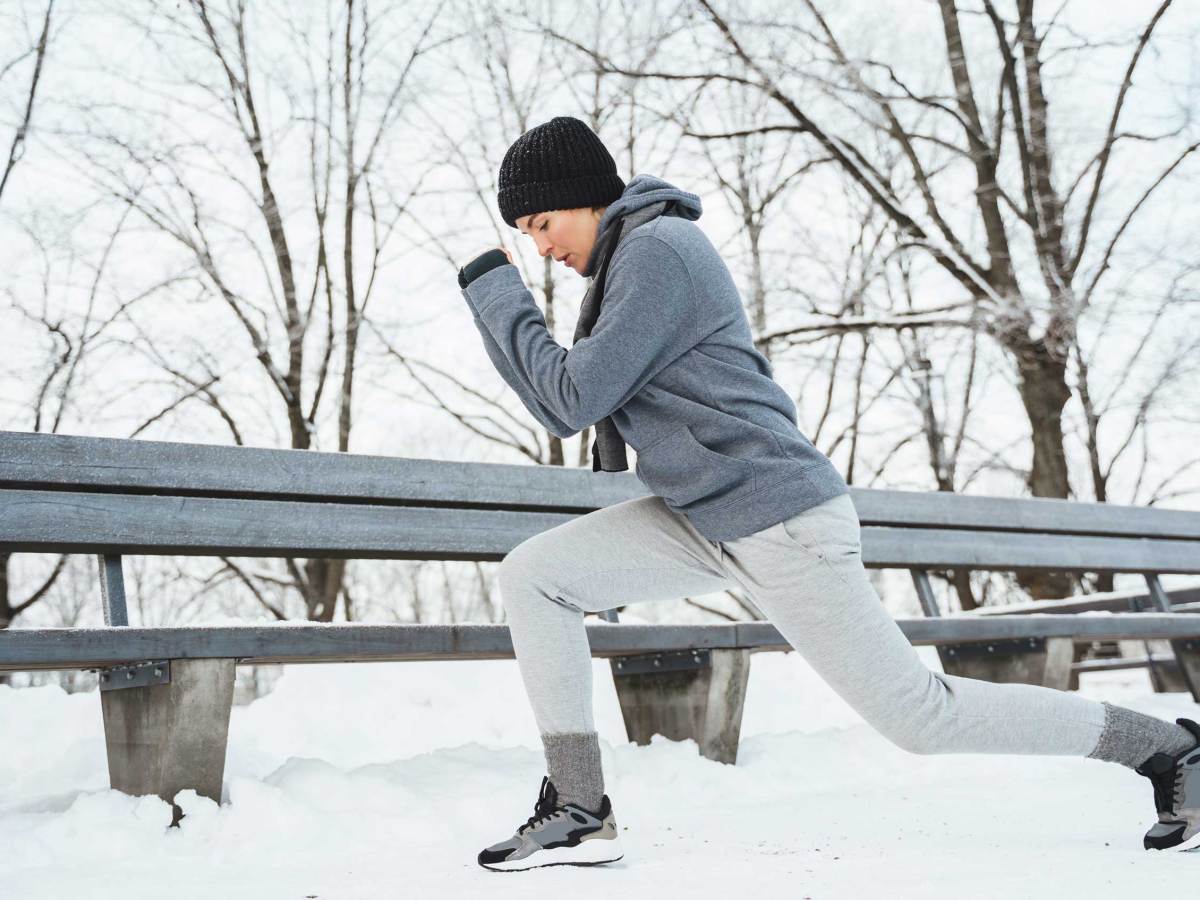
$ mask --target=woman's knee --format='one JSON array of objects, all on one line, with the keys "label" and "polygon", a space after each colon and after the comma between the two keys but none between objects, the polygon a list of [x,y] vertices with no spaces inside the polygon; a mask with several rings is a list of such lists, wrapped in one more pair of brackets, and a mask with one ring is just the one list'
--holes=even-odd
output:
[{"label": "woman's knee", "polygon": [[938,753],[940,745],[933,733],[926,729],[915,728],[909,726],[886,731],[881,731],[894,745],[912,754],[925,755]]},{"label": "woman's knee", "polygon": [[502,598],[506,601],[526,593],[528,586],[536,581],[536,555],[526,547],[527,541],[509,551],[501,561],[497,570],[496,577]]},{"label": "woman's knee", "polygon": [[930,671],[928,679],[920,692],[914,694],[907,703],[889,704],[883,715],[870,722],[877,731],[896,746],[910,753],[924,755],[946,752],[946,742],[944,738],[947,724],[951,721],[951,695],[938,673]]},{"label": "woman's knee", "polygon": [[537,535],[514,547],[502,560],[497,571],[497,581],[504,606],[509,612],[515,606],[532,602],[539,606],[553,599],[552,579],[549,569],[545,547],[538,546]]}]

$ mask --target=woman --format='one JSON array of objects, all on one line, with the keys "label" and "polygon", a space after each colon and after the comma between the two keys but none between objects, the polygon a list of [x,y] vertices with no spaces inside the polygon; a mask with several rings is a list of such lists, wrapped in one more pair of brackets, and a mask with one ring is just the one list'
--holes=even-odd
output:
[{"label": "woman", "polygon": [[533,415],[554,434],[564,438],[596,423],[593,470],[626,470],[625,442],[637,449],[637,475],[653,494],[602,508],[526,540],[505,556],[498,578],[516,656],[544,746],[547,770],[533,815],[510,838],[480,852],[479,864],[497,870],[611,862],[623,856],[610,799],[605,793],[592,707],[591,662],[583,614],[639,601],[662,600],[740,587],[808,662],[866,721],[896,744],[914,753],[1013,753],[1081,756],[1124,764],[1153,780],[1159,819],[1143,839],[1146,848],[1186,850],[1200,845],[1200,738],[1200,724],[1183,718],[1173,724],[1068,692],[1021,684],[999,684],[933,672],[925,667],[874,591],[861,561],[859,521],[844,478],[798,429],[794,406],[755,347],[735,284],[718,253],[694,221],[702,214],[699,197],[651,176],[638,175],[625,186],[608,151],[585,123],[560,116],[523,134],[507,151],[500,170],[498,200],[503,219],[533,239],[541,256],[550,255],[592,280],[570,351],[557,344],[507,252],[493,248],[462,268],[459,280],[490,358]]}]

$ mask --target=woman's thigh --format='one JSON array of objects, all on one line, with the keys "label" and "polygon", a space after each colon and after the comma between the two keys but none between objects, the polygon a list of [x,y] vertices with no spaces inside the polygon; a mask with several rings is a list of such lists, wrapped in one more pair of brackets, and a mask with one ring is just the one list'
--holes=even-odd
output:
[{"label": "woman's thigh", "polygon": [[509,586],[508,595],[531,589],[568,608],[583,612],[595,612],[632,603],[679,598],[717,592],[737,585],[721,567],[719,546],[700,535],[686,518],[670,510],[660,497],[649,495],[606,506],[534,535],[514,548],[503,560],[499,575],[502,587]]},{"label": "woman's thigh", "polygon": [[754,603],[825,681],[870,723],[899,743],[908,743],[907,732],[921,724],[913,718],[939,690],[930,672],[881,602],[862,565],[860,525],[849,494],[844,494],[752,535],[724,543],[726,570],[743,586]]},{"label": "woman's thigh", "polygon": [[1084,756],[1093,751],[1106,719],[1103,705],[1075,694],[1034,685],[994,683],[936,672],[927,667],[883,605],[868,578],[861,560],[860,524],[849,495],[842,495],[749,537],[725,543],[727,569],[744,585],[753,600],[820,676],[868,722],[897,745],[914,753],[1023,753]]}]

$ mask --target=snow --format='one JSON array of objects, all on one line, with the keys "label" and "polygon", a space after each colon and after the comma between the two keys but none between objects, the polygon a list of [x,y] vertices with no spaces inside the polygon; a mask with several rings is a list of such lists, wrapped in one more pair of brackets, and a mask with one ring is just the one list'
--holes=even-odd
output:
[{"label": "snow", "polygon": [[[222,805],[185,791],[178,799],[186,814],[180,828],[169,828],[170,808],[157,797],[130,797],[109,789],[96,693],[67,694],[57,687],[0,688],[0,785],[0,897],[10,900],[74,897],[102,900],[169,891],[172,898],[351,898],[472,896],[527,897],[533,891],[565,889],[580,897],[729,897],[750,887],[769,897],[1075,898],[1192,895],[1200,867],[1196,854],[1146,853],[1140,838],[1155,816],[1150,782],[1122,767],[1089,759],[986,755],[914,755],[896,748],[868,727],[793,653],[755,654],[736,767],[701,759],[693,742],[656,739],[646,748],[627,743],[607,662],[595,662],[596,713],[606,776],[626,854],[620,863],[595,869],[560,867],[518,874],[489,873],[475,864],[477,850],[507,836],[530,814],[543,771],[540,746],[514,661],[482,661],[290,666],[267,696],[233,709]],[[1152,693],[1145,671],[1085,674],[1081,693],[1170,719],[1197,714],[1189,695]],[[938,667],[931,648],[920,648],[928,665]]]}]

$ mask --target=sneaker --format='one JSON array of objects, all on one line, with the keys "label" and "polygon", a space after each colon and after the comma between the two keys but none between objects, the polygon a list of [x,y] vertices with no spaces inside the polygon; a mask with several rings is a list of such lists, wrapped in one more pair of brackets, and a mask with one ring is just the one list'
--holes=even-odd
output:
[{"label": "sneaker", "polygon": [[1166,753],[1156,753],[1136,768],[1137,773],[1151,779],[1159,821],[1144,836],[1144,847],[1148,850],[1188,851],[1200,847],[1200,724],[1188,719],[1180,718],[1175,721],[1192,733],[1197,739],[1196,746],[1174,757]]},{"label": "sneaker", "polygon": [[498,871],[514,871],[553,865],[596,865],[620,860],[623,854],[609,797],[604,794],[599,810],[589,811],[571,802],[559,807],[557,790],[547,775],[543,780],[533,815],[508,839],[485,849],[478,854],[478,863],[485,868]]}]

